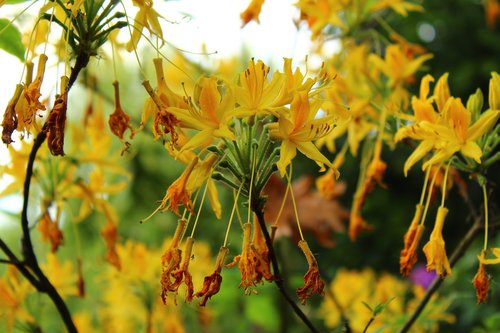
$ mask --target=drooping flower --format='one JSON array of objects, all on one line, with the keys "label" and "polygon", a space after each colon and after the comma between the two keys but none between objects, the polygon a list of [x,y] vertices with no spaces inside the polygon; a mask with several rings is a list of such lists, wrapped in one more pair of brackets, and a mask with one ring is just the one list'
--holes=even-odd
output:
[{"label": "drooping flower", "polygon": [[164,211],[169,210],[180,216],[178,208],[179,203],[182,203],[185,208],[191,211],[193,210],[193,204],[191,200],[191,194],[187,187],[187,183],[190,176],[194,168],[198,161],[197,157],[191,161],[191,162],[178,179],[173,182],[168,188],[165,196],[162,200],[158,208],[147,218],[145,220],[149,219],[153,215],[160,210]]},{"label": "drooping flower", "polygon": [[64,76],[61,79],[61,86],[62,94],[55,100],[53,109],[50,112],[46,124],[47,141],[50,152],[55,156],[64,156],[64,135],[66,119],[67,105],[68,93],[67,86],[68,78]]},{"label": "drooping flower", "polygon": [[255,292],[252,288],[255,284],[257,277],[256,267],[256,263],[251,246],[251,223],[246,223],[243,227],[243,239],[242,250],[241,255],[236,256],[230,264],[225,266],[229,268],[232,267],[238,263],[238,267],[241,273],[241,281],[239,287],[243,286],[245,290],[245,294],[250,294]]},{"label": "drooping flower", "polygon": [[17,128],[18,124],[18,118],[15,111],[15,107],[20,97],[23,90],[23,86],[21,84],[17,84],[14,94],[7,106],[3,116],[2,127],[2,139],[3,143],[8,145],[13,142],[12,138],[13,131]]},{"label": "drooping flower", "polygon": [[419,243],[424,230],[424,225],[420,223],[421,218],[424,206],[422,204],[418,204],[416,207],[415,213],[409,228],[404,236],[404,247],[400,254],[400,273],[404,276],[408,276],[411,272],[413,267],[417,260],[417,252]]},{"label": "drooping flower", "polygon": [[102,237],[104,238],[106,245],[106,257],[105,255],[107,261],[114,266],[119,270],[121,269],[121,263],[120,258],[116,250],[116,245],[118,238],[118,233],[116,224],[111,221],[112,220],[107,220],[106,224],[101,231]]},{"label": "drooping flower", "polygon": [[40,220],[38,224],[38,228],[42,236],[42,240],[45,242],[50,242],[51,246],[51,251],[56,252],[58,248],[63,242],[64,236],[62,232],[59,228],[58,222],[57,220],[53,221],[48,211],[45,211]]},{"label": "drooping flower", "polygon": [[428,242],[423,249],[427,259],[427,265],[426,267],[428,271],[435,270],[438,275],[443,278],[452,274],[451,268],[446,253],[445,246],[445,242],[442,235],[442,231],[446,214],[447,216],[448,209],[444,207],[439,207],[433,231]]},{"label": "drooping flower", "polygon": [[122,140],[123,140],[125,131],[129,129],[131,133],[131,138],[133,135],[133,129],[130,123],[130,118],[123,110],[121,106],[119,88],[119,82],[114,80],[113,84],[114,88],[115,106],[114,112],[110,116],[108,122],[110,128],[112,133]]},{"label": "drooping flower", "polygon": [[297,294],[302,304],[305,304],[307,300],[315,293],[323,296],[325,283],[321,278],[319,272],[319,268],[317,262],[312,253],[306,241],[302,240],[297,244],[306,257],[309,267],[307,272],[304,277],[304,286],[297,289]]},{"label": "drooping flower", "polygon": [[485,251],[482,251],[479,257],[479,265],[478,270],[473,280],[473,284],[476,290],[477,304],[484,303],[487,299],[489,288],[489,278],[487,274],[485,268],[485,264],[480,261],[485,259]]},{"label": "drooping flower", "polygon": [[203,297],[199,304],[201,306],[205,306],[207,302],[211,297],[219,292],[221,286],[222,280],[221,272],[224,265],[224,261],[226,256],[229,251],[228,247],[221,247],[218,254],[215,265],[215,271],[210,275],[205,277],[202,289],[193,296],[196,297]]},{"label": "drooping flower", "polygon": [[186,241],[184,253],[184,258],[181,264],[179,269],[171,273],[171,275],[174,279],[174,282],[170,286],[169,291],[173,291],[177,292],[177,289],[183,281],[186,286],[186,294],[185,298],[186,302],[191,302],[193,298],[194,290],[192,276],[189,271],[189,264],[191,260],[192,252],[194,241],[193,237],[189,237]]},{"label": "drooping flower", "polygon": [[173,275],[173,272],[179,268],[181,261],[182,255],[182,251],[178,248],[179,244],[181,238],[187,223],[185,219],[180,219],[179,221],[172,240],[169,246],[166,250],[162,257],[162,272],[160,281],[162,289],[161,296],[163,303],[166,304],[166,299],[168,292],[176,292],[180,284],[177,280]]}]

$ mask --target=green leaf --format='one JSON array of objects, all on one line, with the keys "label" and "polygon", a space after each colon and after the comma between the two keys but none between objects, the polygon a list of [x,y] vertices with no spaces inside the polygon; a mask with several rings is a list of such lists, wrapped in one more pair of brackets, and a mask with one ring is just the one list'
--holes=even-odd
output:
[{"label": "green leaf", "polygon": [[24,45],[22,43],[22,37],[19,31],[14,25],[10,24],[10,21],[6,19],[0,19],[0,32],[1,30],[0,39],[0,48],[13,55],[20,59],[22,61],[24,61],[25,49]]},{"label": "green leaf", "polygon": [[373,314],[374,318],[376,316],[385,310],[385,309],[395,298],[396,297],[392,297],[392,298],[385,302],[380,304],[376,305],[375,309],[373,310]]},{"label": "green leaf", "polygon": [[5,3],[7,5],[13,5],[26,2],[31,1],[33,0],[6,0]]}]

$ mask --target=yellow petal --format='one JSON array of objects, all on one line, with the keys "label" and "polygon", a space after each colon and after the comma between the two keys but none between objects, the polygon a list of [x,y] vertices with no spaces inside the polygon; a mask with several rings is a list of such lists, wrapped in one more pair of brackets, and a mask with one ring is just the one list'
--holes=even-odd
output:
[{"label": "yellow petal", "polygon": [[490,109],[495,110],[500,110],[500,76],[497,72],[492,72],[492,78],[490,79],[489,88],[489,103]]},{"label": "yellow petal", "polygon": [[425,140],[424,139],[408,158],[405,163],[404,166],[404,171],[405,177],[406,177],[409,170],[412,166],[425,156],[428,152],[432,150],[434,143],[433,141]]},{"label": "yellow petal", "polygon": [[500,109],[495,110],[491,109],[484,112],[481,116],[473,125],[468,128],[467,133],[468,140],[474,141],[480,138],[484,134],[490,130],[496,123],[500,115]]},{"label": "yellow petal", "polygon": [[296,148],[297,148],[295,144],[288,140],[284,140],[281,145],[280,150],[280,157],[277,163],[277,166],[281,177],[284,177],[286,173],[286,168],[291,162],[296,155]]},{"label": "yellow petal", "polygon": [[331,163],[319,150],[312,142],[301,142],[297,143],[297,149],[306,156],[310,159],[314,160],[321,168],[321,171],[325,171],[324,170],[325,165],[331,168],[334,166]]}]

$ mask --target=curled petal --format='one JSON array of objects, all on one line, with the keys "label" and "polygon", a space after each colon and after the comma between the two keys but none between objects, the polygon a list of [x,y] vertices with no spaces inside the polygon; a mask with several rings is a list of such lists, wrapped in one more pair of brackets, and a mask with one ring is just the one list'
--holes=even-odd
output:
[{"label": "curled petal", "polygon": [[303,252],[309,264],[309,268],[307,272],[304,277],[304,286],[297,289],[297,294],[302,304],[305,304],[307,300],[315,293],[323,295],[325,283],[322,280],[319,273],[319,268],[317,262],[312,253],[306,241],[302,240],[298,243],[300,248]]},{"label": "curled petal", "polygon": [[210,275],[205,277],[203,286],[201,291],[198,292],[193,296],[198,297],[203,297],[199,304],[201,306],[205,306],[207,301],[214,295],[219,292],[222,281],[222,277],[220,273],[224,264],[225,257],[230,250],[226,247],[221,247],[218,255],[216,260],[216,264],[214,272]]}]

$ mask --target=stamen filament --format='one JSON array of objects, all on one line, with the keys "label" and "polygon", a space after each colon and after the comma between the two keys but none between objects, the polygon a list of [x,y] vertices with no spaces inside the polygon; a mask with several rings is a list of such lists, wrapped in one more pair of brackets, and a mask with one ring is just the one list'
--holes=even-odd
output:
[{"label": "stamen filament", "polygon": [[238,199],[244,184],[243,182],[242,182],[235,197],[233,206],[229,220],[228,225],[226,232],[224,241],[223,246],[224,249],[227,245],[228,238],[230,229],[236,206],[237,206]]},{"label": "stamen filament", "polygon": [[304,241],[304,238],[302,230],[300,224],[298,212],[291,182],[292,176],[292,164],[290,164],[289,172],[287,175],[288,184],[287,186],[291,195],[292,202],[294,210],[297,226],[301,240]]},{"label": "stamen filament", "polygon": [[484,231],[485,229],[484,240],[483,251],[487,251],[488,235],[489,224],[488,211],[488,198],[485,184],[483,184],[482,187],[483,196],[484,204],[484,219],[485,217],[484,224]]},{"label": "stamen filament", "polygon": [[442,165],[440,165],[433,175],[427,194],[427,198],[421,220],[420,225],[423,225],[425,221],[426,216],[430,202],[430,199],[432,195],[432,191],[439,169],[440,171],[441,166]]},{"label": "stamen filament", "polygon": [[446,169],[442,186],[442,194],[441,207],[444,207],[445,198],[446,196],[447,186],[447,182],[451,160],[450,161],[447,165]]},{"label": "stamen filament", "polygon": [[195,220],[191,233],[190,237],[193,238],[194,238],[194,234],[199,218],[203,205],[207,191],[208,185],[208,181],[203,192],[200,204]]}]

